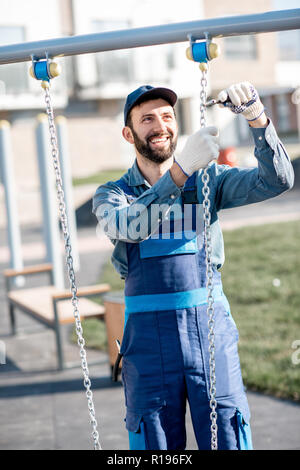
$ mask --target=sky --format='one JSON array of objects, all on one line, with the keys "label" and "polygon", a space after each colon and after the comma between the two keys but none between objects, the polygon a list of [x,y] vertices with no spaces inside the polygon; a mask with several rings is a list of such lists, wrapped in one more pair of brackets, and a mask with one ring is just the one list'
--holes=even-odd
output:
[{"label": "sky", "polygon": [[300,8],[300,0],[273,0],[273,8],[277,10],[293,9]]}]

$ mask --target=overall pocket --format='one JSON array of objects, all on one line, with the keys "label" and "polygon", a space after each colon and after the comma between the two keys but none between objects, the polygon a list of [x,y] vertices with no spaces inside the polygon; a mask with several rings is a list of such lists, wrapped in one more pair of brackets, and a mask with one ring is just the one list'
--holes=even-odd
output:
[{"label": "overall pocket", "polygon": [[215,318],[215,358],[216,380],[217,399],[220,399],[240,394],[244,392],[238,349],[238,330],[233,320],[229,314],[225,303],[221,300],[216,302],[214,306]]},{"label": "overall pocket", "polygon": [[121,351],[123,355],[122,361],[122,376],[125,393],[125,397],[126,405],[129,410],[143,410],[159,406],[164,404],[163,376],[162,362],[158,329],[157,324],[157,312],[139,312],[130,314],[125,328]]}]

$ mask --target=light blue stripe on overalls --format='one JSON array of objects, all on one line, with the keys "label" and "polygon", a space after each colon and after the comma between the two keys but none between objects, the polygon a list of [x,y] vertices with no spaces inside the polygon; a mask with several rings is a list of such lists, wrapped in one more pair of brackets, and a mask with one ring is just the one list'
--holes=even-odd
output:
[{"label": "light blue stripe on overalls", "polygon": [[[172,310],[190,308],[204,304],[207,302],[207,288],[199,288],[193,290],[187,291],[157,294],[153,294],[133,296],[125,296],[125,325],[128,318],[129,314],[140,312]],[[220,300],[223,296],[223,292],[222,285],[216,285],[213,289],[213,296],[215,301]]]},{"label": "light blue stripe on overalls", "polygon": [[146,450],[146,442],[144,424],[143,422],[140,422],[140,427],[139,432],[136,432],[128,431],[129,439],[129,446],[130,450]]},{"label": "light blue stripe on overalls", "polygon": [[139,244],[140,254],[141,258],[150,258],[158,256],[165,256],[178,254],[182,254],[195,253],[198,251],[197,240],[197,234],[192,231],[187,231],[183,232],[182,231],[178,232],[174,232],[172,235],[175,238],[172,238],[170,233],[164,233],[162,236],[166,238],[150,238],[144,241]]},{"label": "light blue stripe on overalls", "polygon": [[238,432],[239,436],[239,445],[240,449],[238,450],[253,450],[252,438],[251,433],[251,428],[249,423],[246,423],[241,412],[237,409]]}]

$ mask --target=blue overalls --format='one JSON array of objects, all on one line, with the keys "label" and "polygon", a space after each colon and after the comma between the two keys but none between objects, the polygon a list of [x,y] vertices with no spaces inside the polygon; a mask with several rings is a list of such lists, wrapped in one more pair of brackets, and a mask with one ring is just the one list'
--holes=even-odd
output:
[{"label": "blue overalls", "polygon": [[[184,231],[183,219],[169,221],[169,234],[160,228],[158,236],[151,237],[139,243],[127,243],[128,275],[125,281],[125,325],[121,351],[123,355],[122,372],[126,406],[126,427],[129,433],[129,443],[132,450],[156,449],[167,450],[184,450],[186,445],[185,414],[188,399],[195,436],[199,449],[210,449],[209,361],[208,324],[207,312],[206,267],[203,234],[196,230],[196,218],[199,205],[196,198],[195,173],[186,182],[181,200],[182,208],[184,202],[192,203],[192,234]],[[228,302],[223,292],[220,273],[214,268],[215,355],[216,371],[218,449],[251,449],[250,414],[242,380],[237,346],[238,332],[230,311]],[[135,197],[130,187],[121,179],[116,184],[130,197]]]}]

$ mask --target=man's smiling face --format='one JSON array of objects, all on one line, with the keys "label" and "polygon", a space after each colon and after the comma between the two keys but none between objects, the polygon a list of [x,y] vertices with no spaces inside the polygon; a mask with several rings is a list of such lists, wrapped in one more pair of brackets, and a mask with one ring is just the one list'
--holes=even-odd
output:
[{"label": "man's smiling face", "polygon": [[137,152],[144,157],[156,163],[161,163],[172,157],[176,147],[178,134],[178,127],[174,111],[171,105],[163,99],[155,99],[147,101],[135,106],[131,111],[128,125],[123,130],[123,135],[127,141],[135,145]]}]

